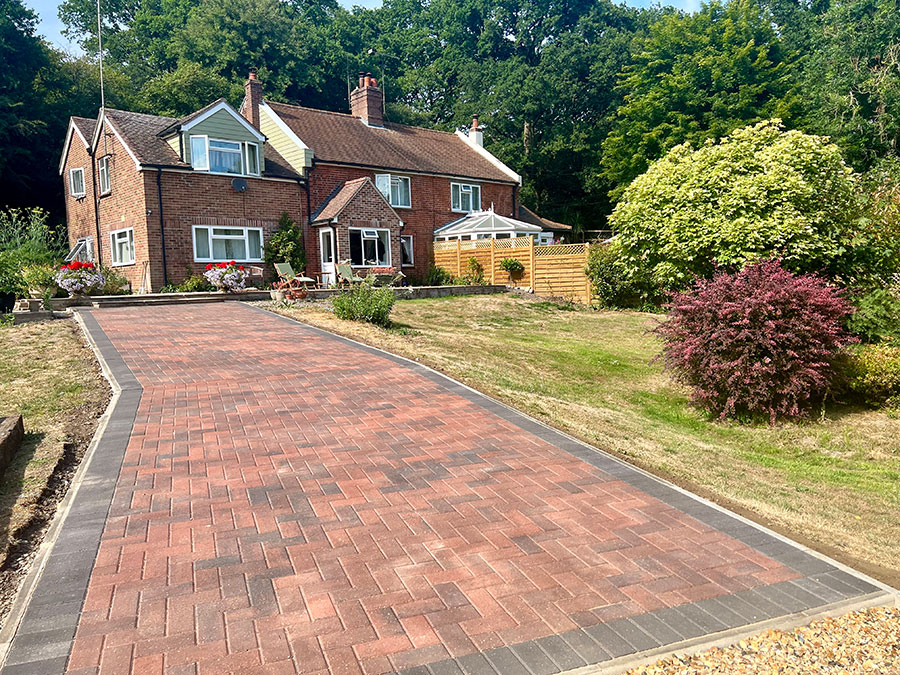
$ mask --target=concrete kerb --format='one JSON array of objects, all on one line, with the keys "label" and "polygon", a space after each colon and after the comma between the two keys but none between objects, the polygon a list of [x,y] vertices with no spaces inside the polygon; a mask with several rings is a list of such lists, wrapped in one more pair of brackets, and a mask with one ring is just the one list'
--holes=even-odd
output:
[{"label": "concrete kerb", "polygon": [[[79,467],[74,474],[67,494],[60,503],[26,576],[19,588],[9,613],[0,633],[0,667],[4,673],[19,669],[26,673],[32,662],[36,668],[46,666],[44,673],[64,672],[84,597],[84,593],[96,555],[96,548],[81,555],[79,570],[73,571],[85,580],[84,589],[70,602],[62,602],[58,596],[59,608],[65,610],[65,619],[52,630],[41,630],[46,626],[47,618],[36,618],[30,631],[32,635],[49,637],[50,633],[62,635],[62,644],[69,644],[65,656],[57,655],[20,664],[8,664],[9,658],[14,646],[21,638],[27,623],[25,619],[32,607],[35,593],[42,581],[58,539],[84,486],[96,487],[85,479],[93,464],[112,420],[120,408],[124,391],[141,388],[135,382],[126,382],[124,387],[111,368],[92,332],[86,325],[80,312],[72,312],[96,357],[103,376],[110,384],[112,394]],[[105,523],[106,511],[102,515]]]}]

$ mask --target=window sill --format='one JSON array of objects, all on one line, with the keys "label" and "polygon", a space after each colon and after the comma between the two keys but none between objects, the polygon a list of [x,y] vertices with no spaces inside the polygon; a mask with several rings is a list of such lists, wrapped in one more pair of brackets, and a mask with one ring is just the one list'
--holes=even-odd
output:
[{"label": "window sill", "polygon": [[109,196],[112,194],[110,189],[110,191],[109,191],[102,193],[99,194],[98,199],[101,199]]},{"label": "window sill", "polygon": [[392,267],[392,264],[384,264],[362,265],[355,265],[351,264],[351,269],[371,269],[385,267]]},{"label": "window sill", "polygon": [[391,207],[395,209],[400,209],[411,210],[412,206],[411,205],[407,206],[395,205],[391,204]]},{"label": "window sill", "polygon": [[86,198],[86,193],[81,193],[83,194],[70,194],[70,198],[71,197],[77,201],[80,201]]},{"label": "window sill", "polygon": [[208,259],[198,260],[200,259],[194,259],[194,263],[201,264],[208,264],[229,263],[233,261],[237,264],[262,264],[264,260],[260,259],[245,260],[235,259],[218,259],[214,260]]},{"label": "window sill", "polygon": [[110,265],[113,269],[114,268],[128,267],[136,265],[136,261],[130,261],[132,262],[113,263]]},{"label": "window sill", "polygon": [[247,174],[237,173],[221,172],[211,171],[207,169],[198,169],[191,167],[194,172],[208,175],[219,176],[247,178],[262,178],[261,174]]},{"label": "window sill", "polygon": [[452,214],[453,213],[464,214],[469,214],[479,212],[482,210],[480,209],[474,209],[469,211],[457,209],[451,209]]}]

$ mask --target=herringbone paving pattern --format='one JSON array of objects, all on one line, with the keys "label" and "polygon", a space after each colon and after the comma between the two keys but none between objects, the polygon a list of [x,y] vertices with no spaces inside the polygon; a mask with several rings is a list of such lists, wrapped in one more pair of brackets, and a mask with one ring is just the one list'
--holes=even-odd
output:
[{"label": "herringbone paving pattern", "polygon": [[90,583],[68,668],[74,673],[382,673],[517,644],[652,611],[786,581],[802,576],[752,548],[584,462],[398,362],[234,303],[105,310],[94,315],[144,389]]}]

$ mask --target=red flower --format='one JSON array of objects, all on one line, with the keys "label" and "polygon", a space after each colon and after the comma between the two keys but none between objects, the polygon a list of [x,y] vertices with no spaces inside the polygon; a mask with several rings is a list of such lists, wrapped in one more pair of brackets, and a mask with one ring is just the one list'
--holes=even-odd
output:
[{"label": "red flower", "polygon": [[211,270],[213,267],[212,263],[210,263],[206,265],[206,269],[209,270]]},{"label": "red flower", "polygon": [[242,271],[244,270],[244,266],[239,264],[238,269]]},{"label": "red flower", "polygon": [[233,260],[228,263],[228,264],[232,266],[236,265],[236,261]]}]

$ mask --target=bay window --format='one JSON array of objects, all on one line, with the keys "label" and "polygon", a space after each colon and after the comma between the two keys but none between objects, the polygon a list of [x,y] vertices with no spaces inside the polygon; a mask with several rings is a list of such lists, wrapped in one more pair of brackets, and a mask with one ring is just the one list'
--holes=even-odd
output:
[{"label": "bay window", "polygon": [[230,261],[251,262],[260,262],[263,257],[263,236],[261,228],[193,226],[194,248],[194,261],[199,262],[226,262]]},{"label": "bay window", "polygon": [[455,183],[451,183],[451,207],[453,211],[467,213],[481,210],[480,189],[479,185]]},{"label": "bay window", "polygon": [[377,174],[375,182],[377,187],[393,207],[407,208],[411,208],[411,202],[410,179],[407,177],[388,174]]},{"label": "bay window", "polygon": [[112,262],[113,266],[127,265],[134,264],[135,260],[134,239],[134,233],[133,228],[124,228],[126,229],[117,230],[110,233],[111,252]]},{"label": "bay window", "polygon": [[362,228],[349,228],[350,257],[352,266],[361,267],[391,267],[390,241],[390,231],[386,229]]}]

